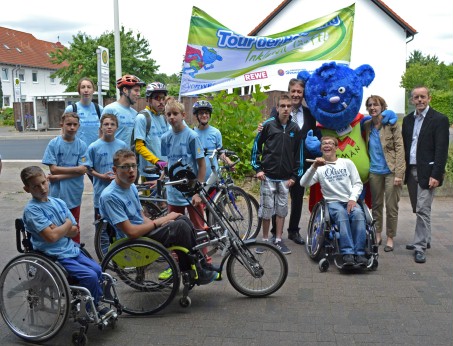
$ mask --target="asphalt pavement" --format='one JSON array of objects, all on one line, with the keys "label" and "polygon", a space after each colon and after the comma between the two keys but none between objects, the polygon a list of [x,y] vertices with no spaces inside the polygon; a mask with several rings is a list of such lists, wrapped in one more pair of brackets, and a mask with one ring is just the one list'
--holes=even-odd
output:
[{"label": "asphalt pavement", "polygon": [[[400,215],[394,251],[386,253],[380,246],[379,268],[375,271],[342,273],[332,265],[327,273],[320,273],[318,265],[307,256],[305,247],[286,240],[292,252],[287,258],[289,263],[289,273],[287,281],[280,290],[268,298],[258,299],[247,298],[236,292],[229,283],[225,274],[223,281],[195,288],[191,291],[192,307],[185,309],[180,307],[177,299],[161,312],[153,316],[136,318],[125,314],[121,315],[115,329],[100,330],[89,328],[88,335],[90,345],[284,345],[453,345],[453,317],[452,310],[453,270],[452,197],[438,197],[434,199],[432,215],[432,248],[427,251],[427,263],[421,264],[414,263],[413,252],[405,249],[405,245],[412,241],[416,217],[411,211],[409,199],[404,196],[400,203]],[[20,170],[31,163],[7,161],[3,163],[0,181],[0,256],[1,269],[16,255],[14,220],[21,215],[29,196],[23,191],[19,176]],[[86,177],[81,214],[81,237],[92,254],[94,229],[92,225],[93,214],[92,191],[91,183]],[[71,333],[78,328],[78,324],[68,320],[65,328],[46,345],[69,345]],[[26,345],[18,337],[14,336],[0,318],[0,339],[2,345]],[[304,237],[309,214],[304,202],[301,229]],[[2,132],[0,127],[0,142],[2,137]]]}]

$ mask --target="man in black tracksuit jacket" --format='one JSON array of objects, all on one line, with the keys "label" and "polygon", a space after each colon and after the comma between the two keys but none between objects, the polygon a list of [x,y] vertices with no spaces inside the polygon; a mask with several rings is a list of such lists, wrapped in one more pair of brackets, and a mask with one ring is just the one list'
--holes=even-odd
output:
[{"label": "man in black tracksuit jacket", "polygon": [[293,121],[290,114],[291,110],[291,99],[286,95],[282,95],[279,100],[279,105],[278,110],[280,114],[276,117],[270,118],[263,123],[263,128],[255,139],[252,151],[252,167],[257,173],[257,177],[261,182],[260,205],[259,216],[263,217],[263,239],[267,240],[272,212],[274,210],[277,218],[276,233],[276,246],[283,248],[283,253],[290,253],[290,250],[285,246],[281,240],[283,229],[284,220],[288,210],[288,200],[287,200],[289,188],[295,184],[303,173],[303,151],[301,148],[301,132],[297,123]]}]

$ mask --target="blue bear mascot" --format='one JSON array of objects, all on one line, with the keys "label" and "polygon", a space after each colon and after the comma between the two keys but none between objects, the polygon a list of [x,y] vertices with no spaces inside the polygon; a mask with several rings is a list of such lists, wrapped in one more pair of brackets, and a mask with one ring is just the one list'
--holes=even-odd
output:
[{"label": "blue bear mascot", "polygon": [[[331,62],[325,63],[311,74],[306,71],[301,71],[296,78],[305,81],[304,97],[309,109],[316,120],[320,135],[332,136],[338,139],[337,157],[350,158],[356,165],[363,183],[368,182],[370,163],[365,140],[362,135],[361,123],[370,118],[359,113],[363,97],[363,87],[368,87],[374,79],[375,75],[373,68],[366,64],[353,69],[347,66]],[[305,144],[308,151],[315,156],[321,156],[320,145],[320,138],[313,135],[313,131],[309,130]],[[321,197],[319,186],[310,192],[310,210]],[[393,123],[398,119],[394,111],[385,111],[383,121]],[[368,205],[371,200],[368,192],[366,200]]]}]

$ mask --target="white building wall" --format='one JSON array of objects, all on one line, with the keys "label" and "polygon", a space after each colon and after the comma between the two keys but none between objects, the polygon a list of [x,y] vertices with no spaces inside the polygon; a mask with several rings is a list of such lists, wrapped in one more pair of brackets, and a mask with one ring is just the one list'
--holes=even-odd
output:
[{"label": "white building wall", "polygon": [[[12,103],[18,101],[15,99],[14,88],[14,81],[16,77],[19,78],[19,73],[24,73],[24,80],[21,84],[21,89],[22,101],[27,102],[32,102],[34,96],[60,95],[65,91],[66,87],[60,83],[61,79],[56,77],[52,83],[51,80],[50,75],[56,71],[39,68],[33,68],[25,67],[17,70],[15,66],[7,65],[0,65],[0,72],[2,68],[7,68],[9,76],[8,80],[2,79],[2,87],[4,98],[10,96],[10,105],[12,108]],[[33,82],[32,76],[33,72],[37,72],[37,82]]]},{"label": "white building wall", "polygon": [[[406,57],[406,35],[404,30],[394,21],[372,2],[368,0],[356,0],[353,39],[350,67],[355,68],[363,64],[370,64],[375,71],[376,76],[370,87],[364,89],[364,98],[361,113],[367,113],[364,104],[367,97],[372,94],[381,95],[387,102],[389,108],[400,114],[405,114],[405,90],[399,87],[401,78],[405,71]],[[326,15],[349,6],[353,3],[349,0],[298,0],[292,2],[259,32],[260,37],[278,33]]]}]

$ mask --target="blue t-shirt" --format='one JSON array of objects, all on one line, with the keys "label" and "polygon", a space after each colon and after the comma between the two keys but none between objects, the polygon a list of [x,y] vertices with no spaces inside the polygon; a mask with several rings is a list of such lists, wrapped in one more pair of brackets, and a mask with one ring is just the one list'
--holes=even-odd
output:
[{"label": "blue t-shirt", "polygon": [[137,189],[135,185],[131,185],[131,187],[125,189],[121,187],[114,180],[102,191],[100,198],[100,215],[110,224],[115,228],[117,235],[121,235],[125,236],[120,229],[116,227],[117,224],[128,220],[133,224],[142,224],[144,220],[141,214],[142,207],[140,203]]},{"label": "blue t-shirt", "polygon": [[55,242],[46,242],[40,234],[43,230],[53,224],[58,227],[62,225],[69,218],[73,225],[76,226],[76,221],[66,205],[65,202],[58,198],[48,197],[48,201],[44,202],[34,199],[30,200],[24,209],[23,218],[26,230],[31,234],[31,241],[34,249],[41,251],[48,255],[57,257],[57,259],[68,258],[73,258],[78,256],[80,252],[78,245],[70,238],[64,236]]},{"label": "blue t-shirt", "polygon": [[[101,138],[89,145],[87,152],[87,160],[84,165],[95,170],[97,172],[102,174],[113,170],[113,157],[116,152],[121,149],[129,149],[129,146],[121,140],[115,138],[115,140],[111,142],[107,142]],[[93,176],[94,197],[93,198],[95,208],[99,208],[99,199],[103,190],[110,184],[111,180],[106,180]]]},{"label": "blue t-shirt", "polygon": [[[80,102],[76,102],[77,109],[77,113],[79,116],[80,122],[80,126],[75,137],[79,138],[85,142],[87,146],[88,146],[99,138],[99,134],[100,122],[94,103],[92,101],[87,107]],[[72,112],[73,110],[72,104],[65,108],[65,113]],[[103,109],[100,105],[99,107],[102,114]]]},{"label": "blue t-shirt", "polygon": [[[194,128],[194,130],[198,135],[200,139],[204,149],[208,151],[205,157],[206,165],[206,170],[205,181],[207,181],[212,171],[211,168],[211,164],[209,158],[211,155],[213,150],[222,148],[222,136],[219,130],[213,126],[209,126],[208,128],[201,130],[198,128]],[[217,158],[214,161],[216,171],[218,168],[218,163]]]},{"label": "blue t-shirt", "polygon": [[391,173],[391,172],[386,162],[382,147],[380,140],[380,131],[373,126],[372,126],[369,138],[369,145],[370,167],[370,172],[376,174],[387,174]]},{"label": "blue t-shirt", "polygon": [[[171,128],[166,121],[164,116],[155,114],[146,110],[149,113],[151,118],[151,122],[150,131],[146,135],[146,125],[147,123],[145,115],[139,113],[135,119],[134,132],[134,141],[140,139],[144,141],[148,150],[152,152],[155,156],[163,161],[167,161],[167,158],[161,154],[161,136],[165,133]],[[157,177],[157,176],[149,174],[143,172],[144,167],[152,165],[147,161],[139,154],[139,172],[141,176],[152,177]]]},{"label": "blue t-shirt", "polygon": [[[162,136],[161,149],[162,155],[166,155],[168,160],[168,166],[170,167],[182,158],[182,163],[188,165],[197,177],[198,171],[197,159],[204,157],[204,151],[203,146],[197,134],[187,126],[183,130],[177,133],[172,130],[167,132]],[[167,186],[167,198],[168,204],[176,206],[187,206],[189,203],[182,193],[172,186]],[[182,168],[177,168],[174,173],[175,173]]]},{"label": "blue t-shirt", "polygon": [[[87,145],[81,140],[76,138],[71,142],[64,141],[61,135],[60,135],[50,141],[45,151],[42,161],[42,163],[49,166],[54,165],[62,167],[75,167],[86,164],[86,157]],[[84,187],[84,174],[76,177],[57,181],[50,184],[50,196],[62,199],[67,205],[69,209],[75,208],[81,204],[82,195]]]},{"label": "blue t-shirt", "polygon": [[132,133],[134,126],[134,122],[137,114],[136,110],[130,107],[126,107],[122,105],[116,101],[106,106],[103,110],[102,115],[107,114],[113,114],[117,117],[118,121],[118,128],[115,133],[115,138],[119,139],[126,143],[130,146]]}]

